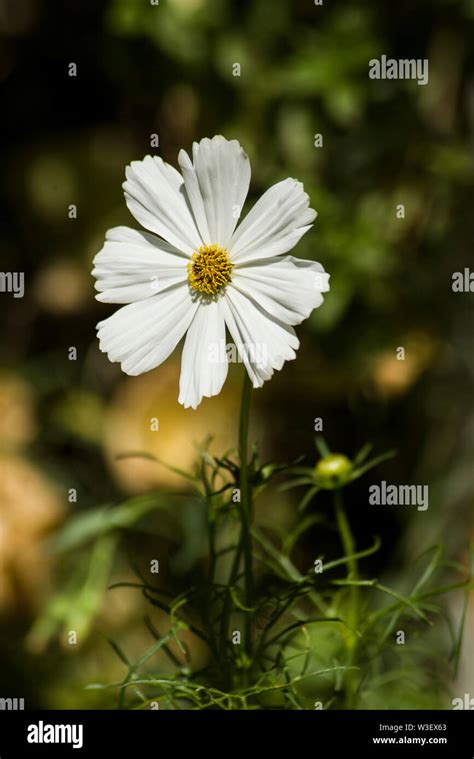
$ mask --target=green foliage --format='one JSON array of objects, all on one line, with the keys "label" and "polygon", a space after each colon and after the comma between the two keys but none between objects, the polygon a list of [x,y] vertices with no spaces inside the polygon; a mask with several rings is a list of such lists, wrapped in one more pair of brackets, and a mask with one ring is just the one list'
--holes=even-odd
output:
[{"label": "green foliage", "polygon": [[[334,496],[334,518],[343,552],[340,556],[317,555],[309,568],[296,565],[299,542],[324,520],[315,497],[324,485],[318,475],[322,468],[260,464],[256,449],[247,465],[250,490],[263,497],[266,490],[295,488],[302,492],[298,519],[290,531],[281,531],[277,525],[250,525],[253,579],[252,606],[248,605],[245,553],[246,534],[240,501],[234,498],[242,486],[242,466],[232,452],[220,459],[202,450],[196,472],[188,474],[206,514],[208,547],[204,562],[197,562],[192,572],[193,583],[175,595],[144,571],[134,583],[115,583],[110,589],[127,586],[141,592],[167,626],[162,632],[151,615],[145,622],[155,642],[133,662],[117,642],[109,641],[127,670],[121,682],[89,686],[94,689],[118,690],[120,708],[235,709],[381,708],[442,708],[446,701],[446,680],[455,673],[461,647],[462,629],[454,630],[441,597],[463,589],[467,595],[473,584],[471,571],[456,562],[446,561],[442,547],[436,546],[420,555],[403,581],[403,587],[392,588],[379,579],[363,575],[364,560],[382,550],[380,538],[363,547],[356,547],[342,500],[341,484],[325,483]],[[71,625],[71,610],[82,616],[95,613],[94,599],[103,584],[104,561],[93,589],[88,586],[105,540],[113,551],[120,534],[138,528],[145,529],[147,513],[171,508],[166,496],[154,494],[72,519],[56,542],[56,549],[68,551],[92,540],[91,571],[79,594],[64,594],[54,601],[45,619],[65,617]],[[368,460],[371,446],[365,446],[343,470],[351,472],[345,487],[387,458],[387,454]],[[195,664],[193,651],[197,640],[205,649],[205,664]],[[316,440],[324,462],[335,460],[323,439]],[[301,503],[308,513],[301,516]]]}]

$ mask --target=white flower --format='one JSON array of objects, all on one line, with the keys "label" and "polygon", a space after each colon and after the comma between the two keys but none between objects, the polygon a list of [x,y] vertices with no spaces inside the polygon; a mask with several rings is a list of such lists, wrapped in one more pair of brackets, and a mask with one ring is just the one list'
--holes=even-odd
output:
[{"label": "white flower", "polygon": [[299,343],[292,326],[301,323],[323,301],[322,292],[329,290],[328,275],[319,263],[284,256],[302,237],[316,217],[301,183],[289,178],[268,189],[236,228],[250,184],[250,161],[238,142],[217,136],[193,144],[193,162],[183,149],[178,156],[182,174],[158,157],[146,156],[143,161],[135,161],[126,169],[125,196],[129,210],[147,232],[119,226],[108,231],[104,246],[93,261],[98,301],[128,304],[97,325],[100,348],[129,375],[137,375],[159,366],[172,352],[186,333],[182,357],[179,402],[195,409],[204,397],[219,394],[228,373],[228,353],[214,348],[225,344],[226,326],[255,388],[259,387],[289,360],[294,359]]}]

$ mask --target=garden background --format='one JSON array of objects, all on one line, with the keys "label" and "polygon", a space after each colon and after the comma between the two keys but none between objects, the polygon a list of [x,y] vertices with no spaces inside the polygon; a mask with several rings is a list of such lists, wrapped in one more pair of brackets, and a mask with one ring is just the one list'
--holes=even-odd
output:
[{"label": "garden background", "polygon": [[[159,488],[174,493],[180,486],[177,476],[151,458],[116,458],[122,453],[142,451],[186,469],[195,460],[195,446],[212,432],[217,451],[235,444],[241,367],[233,367],[223,392],[194,412],[177,406],[179,354],[150,374],[129,379],[98,350],[94,325],[116,309],[96,302],[90,269],[108,228],[121,224],[137,226],[126,209],[121,188],[126,164],[155,151],[175,166],[179,149],[214,133],[238,139],[252,160],[251,201],[273,183],[290,175],[302,180],[319,217],[295,254],[320,261],[331,275],[331,290],[322,306],[297,330],[302,343],[297,357],[254,395],[252,436],[260,440],[264,458],[285,462],[304,454],[306,463],[315,463],[314,426],[319,417],[329,446],[351,457],[368,440],[379,453],[393,448],[398,454],[352,486],[346,508],[359,546],[367,546],[380,534],[384,549],[367,561],[366,569],[402,588],[417,556],[430,545],[442,543],[447,557],[464,561],[473,525],[472,510],[474,494],[473,325],[472,293],[452,293],[452,274],[472,264],[474,107],[474,0],[332,1],[317,7],[312,0],[161,0],[157,7],[144,0],[65,0],[61,3],[33,0],[0,3],[1,185],[0,256],[3,270],[25,272],[25,297],[1,293],[0,456],[0,696],[24,697],[28,707],[67,708],[109,707],[111,693],[84,689],[89,683],[117,680],[124,667],[107,642],[110,637],[137,657],[150,642],[144,619],[148,610],[139,595],[126,589],[106,590],[110,582],[128,580],[154,557],[162,559],[161,580],[176,589],[197,569],[205,553],[202,521],[191,500],[180,507],[180,530],[163,516],[91,551],[88,545],[60,552],[51,540],[76,514]],[[439,669],[439,690],[423,695],[423,687],[374,694],[373,707],[451,705],[452,685],[438,652],[446,632],[435,629],[414,678],[423,684],[423,667]],[[368,505],[368,486],[381,481],[430,485],[429,511]],[[368,79],[368,61],[383,54],[395,58],[429,58],[429,82]],[[297,519],[292,492],[261,500],[258,519],[285,527]],[[305,540],[296,561],[303,567],[338,544],[332,529],[316,527]],[[454,692],[474,689],[474,672],[466,654]],[[466,620],[465,651],[472,650],[473,614]],[[330,501],[322,493],[317,508],[328,514]],[[462,597],[448,601],[458,620]],[[150,432],[150,417],[159,418],[159,432]],[[69,643],[69,630],[78,631],[77,645]],[[71,346],[77,349],[77,360],[69,360]],[[157,134],[160,148],[149,147]],[[396,216],[401,203],[406,217]]]}]

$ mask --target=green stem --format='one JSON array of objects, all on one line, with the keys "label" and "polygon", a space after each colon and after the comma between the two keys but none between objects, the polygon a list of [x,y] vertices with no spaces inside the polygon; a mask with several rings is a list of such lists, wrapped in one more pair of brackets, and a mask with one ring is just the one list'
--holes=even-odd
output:
[{"label": "green stem", "polygon": [[[240,481],[240,510],[242,525],[242,531],[241,536],[243,549],[244,565],[245,597],[245,605],[250,609],[253,604],[253,565],[251,527],[252,507],[252,495],[248,473],[248,432],[251,383],[247,373],[245,373],[241,402],[239,435]],[[249,660],[251,660],[252,652],[252,621],[250,612],[246,612],[245,621],[245,649]]]},{"label": "green stem", "polygon": [[212,617],[213,594],[216,560],[216,548],[215,544],[216,530],[216,515],[214,498],[211,494],[211,489],[207,475],[204,460],[201,467],[201,475],[205,490],[207,506],[207,512],[209,539],[208,547],[209,555],[208,581],[206,590],[204,594],[204,607],[203,611],[207,628],[209,633],[209,642],[212,652],[218,661],[221,655],[215,633]]},{"label": "green stem", "polygon": [[226,679],[226,685],[227,689],[231,689],[234,673],[231,668],[231,660],[227,653],[227,648],[229,644],[229,624],[232,607],[232,600],[231,589],[234,585],[238,575],[242,552],[242,529],[241,536],[235,551],[233,562],[227,585],[227,592],[225,597],[221,621],[221,632],[222,648],[224,659],[224,668]]},{"label": "green stem", "polygon": [[[337,524],[345,556],[349,558],[347,565],[348,569],[347,578],[353,581],[359,581],[358,562],[355,556],[356,548],[355,542],[346,513],[343,502],[341,489],[336,489],[334,493],[334,501]],[[348,618],[348,626],[350,630],[348,642],[349,657],[348,666],[354,666],[357,641],[357,631],[359,619],[359,587],[351,585],[350,592]],[[347,675],[347,707],[351,710],[354,706],[354,700],[357,687],[357,674],[351,669]]]}]

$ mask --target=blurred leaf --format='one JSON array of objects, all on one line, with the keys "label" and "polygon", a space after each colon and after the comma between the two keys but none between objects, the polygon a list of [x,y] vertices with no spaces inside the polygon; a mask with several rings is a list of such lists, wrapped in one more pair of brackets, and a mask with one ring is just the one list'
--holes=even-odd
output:
[{"label": "blurred leaf", "polygon": [[134,525],[145,515],[155,510],[168,509],[170,505],[170,501],[156,493],[130,499],[116,506],[105,506],[82,513],[70,519],[52,543],[52,550],[56,552],[66,552],[81,546],[103,534],[113,531],[125,529]]}]

